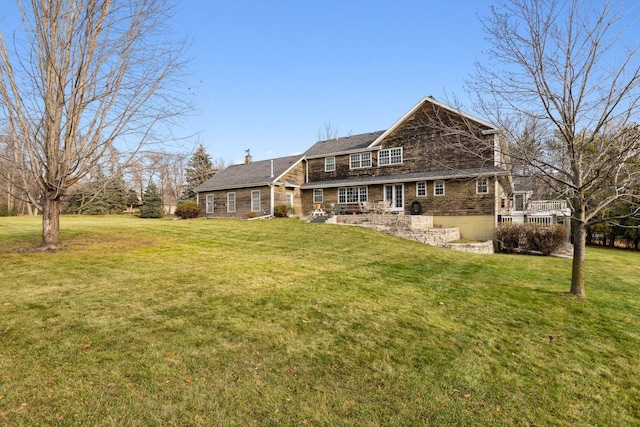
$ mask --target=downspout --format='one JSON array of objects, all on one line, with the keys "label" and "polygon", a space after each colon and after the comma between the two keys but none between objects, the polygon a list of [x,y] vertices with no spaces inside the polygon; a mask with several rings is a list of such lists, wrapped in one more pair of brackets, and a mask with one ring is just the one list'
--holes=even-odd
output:
[{"label": "downspout", "polygon": [[500,189],[499,181],[497,175],[494,175],[493,180],[494,178],[494,206],[495,204],[494,211],[494,240],[495,238],[495,229],[497,229],[498,223],[498,217],[500,210],[501,206],[500,205],[500,200],[499,187]]},{"label": "downspout", "polygon": [[270,214],[273,218],[274,214],[275,192],[275,185],[272,183],[269,184],[270,190]]},{"label": "downspout", "polygon": [[[268,185],[270,186],[270,214],[273,218],[274,215],[275,191],[275,186],[273,182],[273,181]],[[273,160],[271,160],[270,165],[270,178],[273,180],[274,176],[274,169]]]}]

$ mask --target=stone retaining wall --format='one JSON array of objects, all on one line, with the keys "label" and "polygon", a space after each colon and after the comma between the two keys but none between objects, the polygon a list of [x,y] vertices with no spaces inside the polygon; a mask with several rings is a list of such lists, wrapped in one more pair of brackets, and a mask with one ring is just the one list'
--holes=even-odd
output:
[{"label": "stone retaining wall", "polygon": [[483,254],[494,254],[494,246],[493,241],[486,241],[488,242],[468,243],[446,243],[441,247],[459,251],[464,252]]},{"label": "stone retaining wall", "polygon": [[365,226],[374,226],[373,228],[381,227],[386,228],[404,228],[414,230],[425,230],[433,228],[433,217],[420,215],[393,215],[389,214],[385,215],[377,214],[361,214],[357,215],[336,215],[337,223]]},{"label": "stone retaining wall", "polygon": [[434,246],[443,247],[460,251],[487,254],[493,253],[493,242],[471,243],[449,243],[460,239],[460,233],[458,227],[442,228],[433,228],[433,217],[417,215],[395,215],[361,214],[359,215],[337,215],[330,219],[332,223],[355,225],[373,229],[407,239]]},{"label": "stone retaining wall", "polygon": [[435,228],[421,231],[403,230],[399,229],[386,231],[392,234],[409,240],[413,240],[433,246],[443,246],[448,242],[458,240],[460,239],[459,228],[445,228],[441,229]]}]

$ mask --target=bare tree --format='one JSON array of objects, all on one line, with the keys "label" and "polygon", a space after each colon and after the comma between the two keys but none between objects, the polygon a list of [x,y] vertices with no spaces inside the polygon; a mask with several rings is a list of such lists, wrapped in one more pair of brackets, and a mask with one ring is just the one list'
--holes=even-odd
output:
[{"label": "bare tree", "polygon": [[231,161],[222,157],[218,157],[212,160],[212,165],[215,170],[220,171],[226,168],[231,165]]},{"label": "bare tree", "polygon": [[[54,250],[60,247],[59,228],[60,203],[69,188],[84,178],[114,145],[122,157],[119,165],[124,165],[144,145],[158,141],[162,137],[158,129],[186,106],[172,89],[182,67],[181,56],[184,45],[166,40],[165,35],[172,33],[163,27],[172,14],[172,7],[168,0],[17,0],[21,12],[24,32],[14,34],[13,50],[9,50],[4,35],[0,35],[0,108],[6,118],[17,174],[12,180],[42,213],[43,234],[42,249]],[[32,181],[37,184],[37,192],[27,186]]]},{"label": "bare tree", "polygon": [[472,77],[468,87],[477,95],[479,111],[504,129],[511,159],[536,173],[552,189],[567,200],[572,212],[572,233],[574,248],[570,293],[585,298],[585,239],[587,226],[598,220],[598,214],[616,201],[637,197],[640,170],[634,160],[640,154],[640,138],[634,121],[638,119],[640,96],[640,73],[637,38],[633,37],[635,45],[625,46],[623,37],[625,13],[612,2],[595,3],[572,0],[502,0],[492,9],[490,16],[483,22],[490,48],[486,54],[486,64],[477,64],[477,71]]},{"label": "bare tree", "polygon": [[318,141],[327,141],[332,139],[336,139],[338,136],[338,129],[333,127],[331,123],[332,122],[325,122],[323,127],[318,131],[318,136],[317,134]]},{"label": "bare tree", "polygon": [[180,197],[185,179],[185,168],[186,160],[188,156],[184,153],[176,153],[158,152],[149,154],[150,160],[150,165],[152,168],[150,176],[157,175],[158,191],[163,203],[165,214],[169,214],[172,206],[176,206]]},{"label": "bare tree", "polygon": [[[29,202],[28,193],[35,191],[37,187],[32,178],[21,187],[15,186],[15,178],[19,176],[19,169],[16,164],[16,156],[14,156],[14,145],[6,132],[0,135],[0,205],[5,205],[9,212],[16,212],[20,214],[25,214],[34,215],[35,211],[34,206]],[[25,186],[29,191],[24,191]]]}]

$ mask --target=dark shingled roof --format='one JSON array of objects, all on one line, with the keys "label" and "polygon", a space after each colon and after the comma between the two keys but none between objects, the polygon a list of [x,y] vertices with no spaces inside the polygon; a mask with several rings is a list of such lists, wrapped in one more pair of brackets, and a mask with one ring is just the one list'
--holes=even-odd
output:
[{"label": "dark shingled roof", "polygon": [[[260,161],[253,162],[248,164],[239,164],[228,167],[219,172],[196,188],[196,192],[210,191],[224,189],[261,186],[272,183],[289,169],[302,159],[302,155],[291,156]],[[273,177],[270,177],[271,171],[271,161],[273,161]]]},{"label": "dark shingled roof", "polygon": [[304,153],[306,157],[319,156],[366,148],[381,135],[385,132],[383,131],[377,131],[379,132],[374,132],[332,139],[325,141],[318,141]]}]

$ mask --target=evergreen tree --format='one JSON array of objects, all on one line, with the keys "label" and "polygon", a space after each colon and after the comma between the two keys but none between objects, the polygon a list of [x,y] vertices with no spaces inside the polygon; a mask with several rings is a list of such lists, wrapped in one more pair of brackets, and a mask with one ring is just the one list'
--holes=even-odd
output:
[{"label": "evergreen tree", "polygon": [[214,175],[217,171],[213,166],[211,158],[202,145],[201,145],[189,160],[186,169],[186,185],[181,196],[179,201],[196,200],[195,188]]},{"label": "evergreen tree", "polygon": [[64,212],[95,215],[114,214],[122,214],[126,208],[125,183],[121,176],[109,178],[99,169],[94,175],[88,185],[69,196],[67,206]]},{"label": "evergreen tree", "polygon": [[135,190],[131,189],[129,189],[126,194],[126,203],[128,211],[132,213],[134,208],[140,205],[140,201],[138,195],[138,194]]},{"label": "evergreen tree", "polygon": [[119,175],[108,182],[104,192],[104,198],[107,209],[107,213],[112,214],[123,214],[127,206],[126,201],[126,186],[123,177]]},{"label": "evergreen tree", "polygon": [[140,218],[161,218],[163,215],[163,207],[162,200],[157,190],[156,186],[153,182],[149,184],[145,190],[142,203],[140,207]]}]

